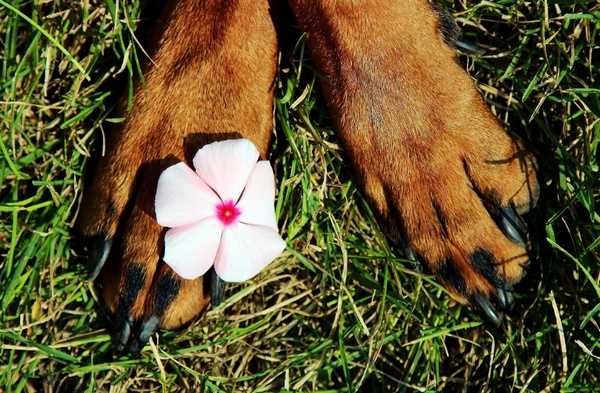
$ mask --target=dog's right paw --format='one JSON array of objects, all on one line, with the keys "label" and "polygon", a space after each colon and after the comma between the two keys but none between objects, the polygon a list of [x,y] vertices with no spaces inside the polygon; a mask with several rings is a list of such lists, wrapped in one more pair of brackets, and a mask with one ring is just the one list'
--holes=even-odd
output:
[{"label": "dog's right paw", "polygon": [[[209,282],[202,277],[192,280],[182,279],[162,261],[164,229],[157,223],[154,208],[158,177],[163,170],[179,161],[190,165],[195,152],[205,144],[221,139],[246,138],[252,141],[263,158],[267,156],[273,123],[272,116],[273,82],[275,76],[277,44],[275,30],[267,2],[203,2],[184,0],[167,4],[155,27],[160,35],[153,63],[146,75],[146,83],[138,88],[133,108],[123,127],[114,130],[109,136],[105,155],[95,169],[94,177],[84,193],[78,224],[82,237],[88,241],[89,278],[97,281],[110,322],[116,351],[138,351],[158,328],[175,329],[195,319],[207,305],[210,299]],[[238,39],[244,36],[244,45],[240,47]]]},{"label": "dog's right paw", "polygon": [[[90,186],[86,192],[79,223],[81,232],[88,241],[88,257],[89,279],[97,281],[102,294],[102,300],[110,320],[115,351],[119,353],[125,351],[138,352],[148,339],[159,327],[170,329],[177,328],[197,317],[206,306],[210,298],[205,288],[205,282],[202,277],[194,280],[185,280],[176,275],[167,265],[161,262],[163,231],[154,218],[154,196],[158,173],[172,163],[167,159],[140,163],[138,158],[122,150],[116,150],[111,156],[103,159]],[[154,146],[150,141],[146,147],[156,152],[162,151],[161,146]],[[137,186],[132,180],[137,177]]]}]

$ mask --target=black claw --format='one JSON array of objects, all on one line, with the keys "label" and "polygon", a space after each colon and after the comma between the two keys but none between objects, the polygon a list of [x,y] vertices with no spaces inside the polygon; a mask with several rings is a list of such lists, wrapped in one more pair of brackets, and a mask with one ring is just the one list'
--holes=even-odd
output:
[{"label": "black claw", "polygon": [[505,309],[507,304],[507,300],[505,291],[503,289],[499,288],[498,287],[496,294],[496,298],[497,296],[499,306],[503,309]]},{"label": "black claw", "polygon": [[414,252],[410,247],[406,247],[404,251],[407,260],[416,261],[416,256]]},{"label": "black claw", "polygon": [[116,333],[113,339],[113,346],[115,354],[122,354],[129,340],[131,333],[133,325],[133,321],[131,317],[128,317],[123,323],[120,329]]},{"label": "black claw", "polygon": [[499,305],[504,311],[509,312],[513,311],[514,305],[514,293],[510,287],[506,287],[502,288],[497,288],[497,296]]},{"label": "black claw", "polygon": [[485,50],[475,43],[469,41],[461,37],[461,38],[458,39],[454,41],[454,45],[459,49],[465,53],[467,54],[476,55],[483,55],[485,52]]},{"label": "black claw", "polygon": [[410,247],[405,247],[404,250],[405,258],[413,262],[413,268],[416,272],[421,273],[425,272],[424,271],[424,267],[422,262],[421,261]]},{"label": "black claw", "polygon": [[501,225],[503,230],[507,237],[517,244],[523,246],[527,245],[524,239],[528,238],[527,237],[526,227],[523,221],[519,216],[513,206],[501,209]]},{"label": "black claw", "polygon": [[214,269],[211,269],[210,277],[211,293],[211,302],[213,308],[218,306],[222,301],[224,289],[224,281],[219,278]]},{"label": "black claw", "polygon": [[155,333],[159,326],[160,322],[160,317],[153,315],[145,321],[140,327],[136,336],[132,340],[130,347],[130,352],[133,354],[138,354],[145,345],[147,343],[150,336]]},{"label": "black claw", "polygon": [[501,325],[503,318],[503,314],[497,311],[491,303],[489,299],[485,296],[481,294],[477,294],[472,296],[471,300],[474,305],[478,307],[479,311],[483,314],[484,318],[495,327],[499,327]]},{"label": "black claw", "polygon": [[93,280],[97,277],[105,263],[108,258],[113,242],[113,240],[102,235],[98,235],[93,237],[90,243],[89,249],[88,264],[88,280]]}]

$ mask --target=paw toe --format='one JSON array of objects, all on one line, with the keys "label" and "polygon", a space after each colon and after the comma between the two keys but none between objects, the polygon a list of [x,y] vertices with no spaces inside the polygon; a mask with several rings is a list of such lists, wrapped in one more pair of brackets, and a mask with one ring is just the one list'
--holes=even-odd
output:
[{"label": "paw toe", "polygon": [[498,327],[501,325],[503,318],[503,314],[497,310],[491,302],[488,296],[486,296],[480,293],[471,296],[471,303],[476,306],[487,322],[491,324],[496,327]]},{"label": "paw toe", "polygon": [[118,355],[124,353],[130,338],[133,329],[134,321],[132,317],[128,316],[119,323],[116,328],[114,333],[112,342],[113,348],[114,353]]},{"label": "paw toe", "polygon": [[500,214],[501,215],[500,222],[500,227],[506,236],[515,243],[523,247],[526,245],[527,233],[526,226],[522,219],[517,213],[514,207],[511,206],[506,208],[502,208]]},{"label": "paw toe", "polygon": [[496,289],[496,296],[498,300],[499,305],[501,309],[507,312],[512,312],[514,308],[514,301],[515,303],[514,293],[511,286],[503,286]]},{"label": "paw toe", "polygon": [[96,279],[106,262],[112,248],[113,240],[104,235],[100,234],[91,238],[88,243],[89,244],[88,263],[88,280],[92,281]]}]

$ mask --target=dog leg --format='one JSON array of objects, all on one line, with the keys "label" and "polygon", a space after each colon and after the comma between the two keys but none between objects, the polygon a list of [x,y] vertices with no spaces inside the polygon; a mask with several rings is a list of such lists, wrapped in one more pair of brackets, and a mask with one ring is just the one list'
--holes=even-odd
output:
[{"label": "dog leg", "polygon": [[158,175],[168,166],[178,161],[191,162],[193,154],[204,144],[215,140],[244,137],[255,143],[264,159],[267,155],[272,129],[273,80],[275,76],[277,44],[275,30],[267,1],[241,0],[236,2],[180,0],[168,4],[155,28],[156,48],[143,85],[138,86],[133,109],[124,125],[110,134],[106,154],[99,163],[92,182],[85,192],[79,225],[82,234],[90,240],[90,279],[98,276],[104,302],[112,316],[117,350],[138,350],[158,327],[175,328],[195,318],[208,303],[207,279],[184,280],[175,275],[160,259],[162,251],[162,229],[155,221],[154,200]]},{"label": "dog leg", "polygon": [[439,16],[426,0],[387,1],[383,0],[290,0],[291,6],[301,26],[306,30],[313,60],[322,74],[322,88],[340,137],[362,189],[382,217],[383,225],[409,254],[418,258],[459,298],[477,305],[492,323],[499,324],[503,314],[496,308],[511,309],[513,300],[512,285],[519,281],[528,262],[526,247],[527,237],[520,216],[535,204],[538,193],[534,160],[519,143],[508,135],[483,101],[470,78],[457,62],[455,52],[445,41]]}]

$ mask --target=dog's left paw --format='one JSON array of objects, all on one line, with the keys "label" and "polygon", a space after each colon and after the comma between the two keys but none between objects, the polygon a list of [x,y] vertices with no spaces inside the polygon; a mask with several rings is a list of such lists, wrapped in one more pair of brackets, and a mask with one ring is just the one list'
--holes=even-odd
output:
[{"label": "dog's left paw", "polygon": [[321,72],[324,92],[344,146],[364,192],[379,214],[390,235],[410,256],[421,260],[453,294],[478,306],[493,324],[500,324],[502,313],[496,309],[510,310],[513,302],[512,286],[521,279],[528,261],[526,229],[520,217],[536,203],[538,192],[534,158],[507,134],[481,98],[469,77],[457,63],[454,50],[448,46],[440,28],[442,22],[427,0],[367,3],[294,0],[292,4],[298,18],[307,30],[313,58]]},{"label": "dog's left paw", "polygon": [[[418,134],[411,136],[406,130],[398,132],[377,132],[372,135],[370,143],[353,144],[349,148],[365,192],[380,213],[384,227],[392,239],[406,251],[409,257],[419,261],[459,298],[470,302],[478,307],[492,324],[500,325],[502,312],[512,310],[514,298],[512,288],[522,277],[529,260],[527,249],[528,241],[526,225],[520,216],[536,204],[538,192],[534,159],[505,133],[482,103],[462,108],[462,115],[454,118],[457,107],[443,115],[446,120],[431,128],[431,119],[421,122]],[[396,119],[396,129],[401,131],[401,119]],[[456,119],[461,119],[458,128],[452,125]],[[436,112],[445,110],[437,103]]]}]

